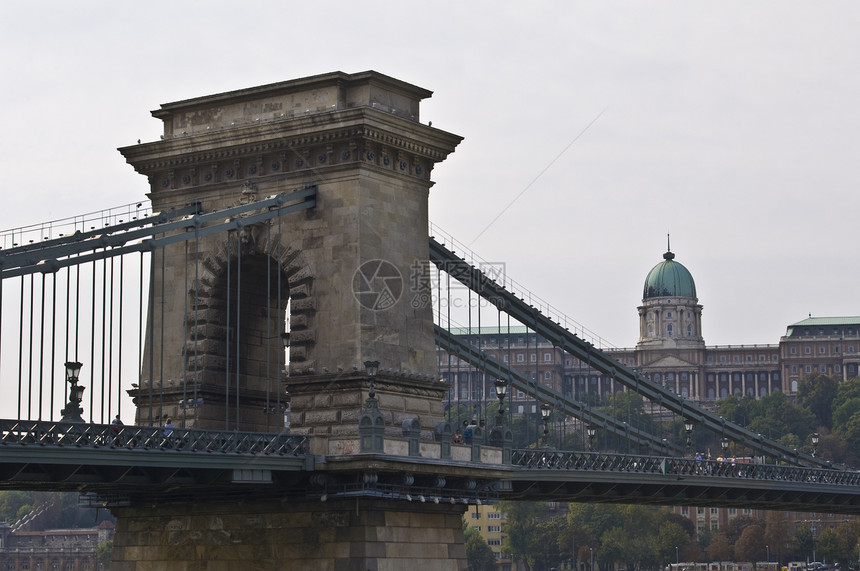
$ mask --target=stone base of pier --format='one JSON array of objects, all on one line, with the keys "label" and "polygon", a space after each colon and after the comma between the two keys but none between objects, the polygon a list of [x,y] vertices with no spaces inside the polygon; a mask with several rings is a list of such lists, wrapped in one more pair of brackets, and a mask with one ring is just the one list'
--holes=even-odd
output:
[{"label": "stone base of pier", "polygon": [[115,571],[259,571],[266,570],[391,571],[409,569],[428,571],[461,571],[467,569],[462,523],[463,505],[439,504],[355,498],[336,501],[280,501],[241,503],[172,504],[154,508],[150,505],[112,508],[117,524],[110,570]]}]

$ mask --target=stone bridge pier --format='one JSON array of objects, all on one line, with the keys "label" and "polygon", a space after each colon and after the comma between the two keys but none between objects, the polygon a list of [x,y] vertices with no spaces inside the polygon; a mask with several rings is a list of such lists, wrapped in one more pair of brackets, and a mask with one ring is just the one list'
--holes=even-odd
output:
[{"label": "stone bridge pier", "polygon": [[[419,122],[419,105],[431,92],[373,71],[354,74],[333,73],[165,104],[152,113],[165,126],[161,140],[119,149],[135,170],[147,177],[154,211],[198,203],[206,213],[311,185],[317,186],[316,208],[232,232],[207,235],[154,252],[149,314],[139,387],[129,391],[138,406],[137,424],[156,423],[169,416],[191,428],[187,412],[175,404],[192,388],[201,405],[194,410],[193,426],[215,430],[282,431],[281,412],[269,407],[287,359],[276,337],[287,331],[290,336],[288,367],[292,433],[309,436],[315,468],[300,476],[248,484],[259,488],[254,499],[234,499],[220,492],[205,496],[208,483],[188,502],[131,499],[113,510],[118,519],[112,569],[123,571],[317,569],[325,570],[466,569],[461,519],[465,505],[445,502],[411,502],[363,495],[340,501],[300,493],[332,470],[344,482],[383,470],[388,474],[461,470],[437,453],[429,453],[436,425],[443,420],[442,399],[448,387],[438,381],[429,283],[428,204],[432,168],[454,150],[462,138]],[[370,396],[374,396],[386,441],[401,436],[407,424],[419,434],[419,453],[437,457],[429,464],[386,464],[386,446],[361,447],[358,427]],[[379,362],[372,394],[364,362]],[[152,383],[159,383],[158,403],[154,402]]]}]

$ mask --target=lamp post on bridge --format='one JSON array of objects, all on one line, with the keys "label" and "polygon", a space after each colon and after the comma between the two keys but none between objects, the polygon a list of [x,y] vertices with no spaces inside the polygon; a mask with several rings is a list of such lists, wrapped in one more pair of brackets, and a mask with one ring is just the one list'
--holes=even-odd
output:
[{"label": "lamp post on bridge", "polygon": [[66,380],[69,384],[69,399],[64,409],[61,410],[62,417],[61,420],[67,422],[83,423],[84,421],[81,415],[84,411],[80,406],[85,388],[77,384],[82,366],[80,362],[65,362],[66,376]]},{"label": "lamp post on bridge", "polygon": [[685,420],[684,424],[686,436],[686,450],[687,456],[691,456],[692,446],[692,435],[694,424],[691,420]]},{"label": "lamp post on bridge", "polygon": [[596,436],[596,428],[592,425],[588,425],[586,429],[586,433],[588,438],[588,451],[593,453],[594,449],[594,440]]},{"label": "lamp post on bridge", "polygon": [[811,436],[812,450],[812,457],[816,457],[817,451],[817,447],[819,443],[819,434],[818,432],[814,432]]},{"label": "lamp post on bridge", "polygon": [[544,429],[543,432],[544,447],[548,446],[548,423],[552,410],[550,406],[545,403],[541,405],[540,410],[541,416],[543,420]]},{"label": "lamp post on bridge", "polygon": [[494,387],[499,403],[499,409],[497,417],[496,426],[504,426],[504,401],[507,390],[507,385],[502,379],[497,379],[494,383]]},{"label": "lamp post on bridge", "polygon": [[726,459],[728,451],[729,445],[729,439],[725,437],[724,437],[720,440],[720,444],[722,452],[722,457]]}]

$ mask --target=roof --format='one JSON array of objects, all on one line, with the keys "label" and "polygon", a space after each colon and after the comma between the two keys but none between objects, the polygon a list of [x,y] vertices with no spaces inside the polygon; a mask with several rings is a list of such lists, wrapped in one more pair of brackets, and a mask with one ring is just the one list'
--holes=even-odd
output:
[{"label": "roof", "polygon": [[860,317],[856,316],[824,317],[813,317],[811,316],[806,319],[802,320],[787,327],[786,337],[790,337],[794,335],[795,331],[798,330],[798,335],[802,333],[801,329],[830,327],[838,330],[836,331],[830,330],[823,333],[826,335],[842,334],[841,327],[854,328],[860,329]]},{"label": "roof", "polygon": [[675,254],[668,250],[663,256],[664,260],[652,268],[646,278],[643,293],[643,300],[658,297],[678,297],[697,298],[694,280],[690,272],[679,262],[674,261]]},{"label": "roof", "polygon": [[860,317],[856,316],[828,317],[810,317],[794,324],[790,324],[789,327],[806,326],[819,326],[834,325],[839,326],[860,325]]}]

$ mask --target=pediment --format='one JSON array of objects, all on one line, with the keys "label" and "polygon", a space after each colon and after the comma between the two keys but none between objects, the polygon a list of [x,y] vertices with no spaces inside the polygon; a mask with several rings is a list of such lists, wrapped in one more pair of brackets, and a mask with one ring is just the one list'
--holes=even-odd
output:
[{"label": "pediment", "polygon": [[698,364],[685,360],[673,355],[669,355],[658,358],[654,361],[643,363],[642,367],[645,368],[669,369],[676,368],[683,368],[698,367]]}]

